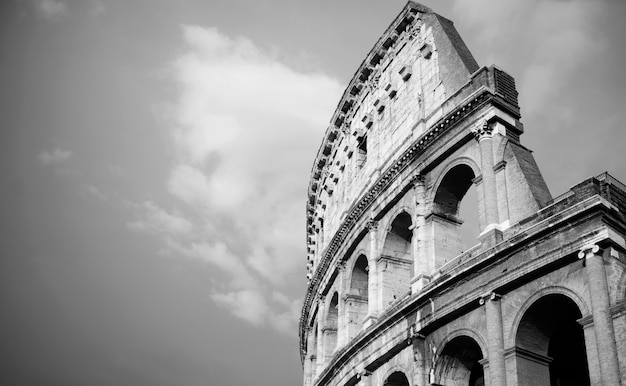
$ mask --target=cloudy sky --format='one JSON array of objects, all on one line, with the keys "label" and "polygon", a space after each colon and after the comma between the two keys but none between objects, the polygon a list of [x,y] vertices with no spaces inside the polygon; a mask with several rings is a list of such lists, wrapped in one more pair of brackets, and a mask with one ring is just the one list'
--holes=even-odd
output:
[{"label": "cloudy sky", "polygon": [[[302,383],[297,338],[297,321],[305,288],[305,193],[310,169],[325,128],[347,82],[374,43],[406,1],[320,0],[176,0],[3,0],[0,6],[0,231],[0,383],[15,385],[295,385]],[[497,64],[516,77],[526,131],[522,142],[532,149],[554,196],[580,181],[606,170],[626,181],[626,87],[625,2],[620,0],[448,1],[424,0],[424,4],[452,20],[481,65]]]}]

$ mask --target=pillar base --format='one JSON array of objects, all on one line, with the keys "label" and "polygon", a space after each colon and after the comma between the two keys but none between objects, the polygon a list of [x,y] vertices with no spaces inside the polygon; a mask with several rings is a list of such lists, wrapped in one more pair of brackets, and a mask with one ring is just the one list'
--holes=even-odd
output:
[{"label": "pillar base", "polygon": [[493,224],[487,227],[478,237],[478,239],[481,243],[481,247],[486,248],[490,248],[503,241],[503,232],[500,230],[498,225]]},{"label": "pillar base", "polygon": [[415,277],[411,279],[411,293],[414,294],[421,291],[425,286],[431,282],[432,278],[431,276],[423,274],[420,274],[415,276]]},{"label": "pillar base", "polygon": [[363,322],[363,326],[364,328],[368,328],[375,323],[378,319],[378,317],[374,315],[367,315],[364,320]]}]

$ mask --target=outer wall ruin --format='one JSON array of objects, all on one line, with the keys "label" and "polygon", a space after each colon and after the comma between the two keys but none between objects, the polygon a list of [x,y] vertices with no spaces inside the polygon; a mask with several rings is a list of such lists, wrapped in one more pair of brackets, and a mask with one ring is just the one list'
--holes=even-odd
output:
[{"label": "outer wall ruin", "polygon": [[[564,385],[626,385],[626,187],[606,173],[582,182],[560,197],[552,198],[530,151],[521,144],[523,130],[514,79],[496,66],[479,67],[455,29],[453,23],[420,4],[409,2],[368,54],[350,82],[334,114],[313,165],[307,199],[307,262],[309,283],[300,321],[300,344],[305,386],[330,385],[412,386],[433,385]],[[475,188],[479,227],[475,246],[462,244],[463,220],[459,215],[460,204],[469,189]]]}]

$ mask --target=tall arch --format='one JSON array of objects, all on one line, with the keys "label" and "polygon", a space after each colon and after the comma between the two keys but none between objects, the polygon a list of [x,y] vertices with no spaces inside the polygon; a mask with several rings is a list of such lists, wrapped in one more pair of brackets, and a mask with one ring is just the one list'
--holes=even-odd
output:
[{"label": "tall arch", "polygon": [[413,236],[411,216],[405,211],[398,213],[388,227],[381,254],[378,265],[378,272],[380,276],[382,285],[381,292],[383,307],[406,294],[410,291],[410,281],[413,275],[413,270],[412,237]]},{"label": "tall arch", "polygon": [[338,292],[334,292],[330,300],[327,310],[323,331],[324,339],[324,353],[326,362],[330,359],[337,346],[338,318],[338,311],[339,299]]},{"label": "tall arch", "polygon": [[347,330],[349,339],[353,338],[362,328],[364,319],[367,314],[368,308],[368,291],[369,269],[367,257],[361,253],[355,260],[350,277],[349,289],[345,299],[347,312]]},{"label": "tall arch", "polygon": [[[432,198],[432,209],[426,223],[427,228],[431,231],[434,238],[432,244],[431,259],[434,263],[434,268],[437,269],[466,250],[468,246],[463,241],[462,228],[463,220],[459,216],[461,202],[474,183],[476,176],[474,168],[465,163],[457,163],[445,172],[437,185]],[[481,212],[477,201],[475,205],[477,209],[476,213],[480,225]],[[478,236],[478,229],[471,231]]]},{"label": "tall arch", "polygon": [[439,354],[435,363],[435,367],[431,371],[431,380],[433,384],[449,386],[484,386],[484,370],[480,362],[483,358],[483,353],[478,343],[470,337],[465,335],[460,335],[447,342]]},{"label": "tall arch", "polygon": [[583,386],[590,385],[588,365],[585,344],[582,326],[576,321],[582,317],[580,309],[572,299],[562,294],[548,294],[533,302],[523,315],[516,330],[515,339],[515,363],[517,371],[518,385],[523,386],[529,385],[546,386],[575,385]]}]

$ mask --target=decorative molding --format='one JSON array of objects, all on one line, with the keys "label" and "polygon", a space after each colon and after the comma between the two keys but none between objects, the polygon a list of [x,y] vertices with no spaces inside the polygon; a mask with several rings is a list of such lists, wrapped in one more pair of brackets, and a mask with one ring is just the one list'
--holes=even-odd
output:
[{"label": "decorative molding", "polygon": [[414,188],[423,187],[425,184],[425,176],[421,174],[417,174],[413,176],[410,181],[410,185]]},{"label": "decorative molding", "polygon": [[579,251],[578,255],[578,259],[587,259],[592,257],[597,254],[600,250],[600,247],[596,244],[591,244],[593,245],[588,245],[584,247]]},{"label": "decorative molding", "polygon": [[493,168],[494,172],[497,172],[505,169],[506,165],[506,161],[503,160],[495,164]]},{"label": "decorative molding", "polygon": [[499,301],[502,297],[502,295],[500,295],[494,292],[492,292],[488,295],[486,295],[479,298],[479,305],[481,305],[481,306],[485,304],[487,300],[492,301]]},{"label": "decorative molding", "polygon": [[513,356],[517,356],[534,362],[546,366],[547,366],[554,360],[551,357],[533,352],[529,350],[517,346],[515,347],[504,350],[504,354],[505,358]]},{"label": "decorative molding", "polygon": [[483,119],[476,125],[471,128],[471,133],[472,132],[476,140],[480,141],[484,139],[488,139],[492,138],[493,134],[494,128],[493,124],[488,122],[488,121]]}]

